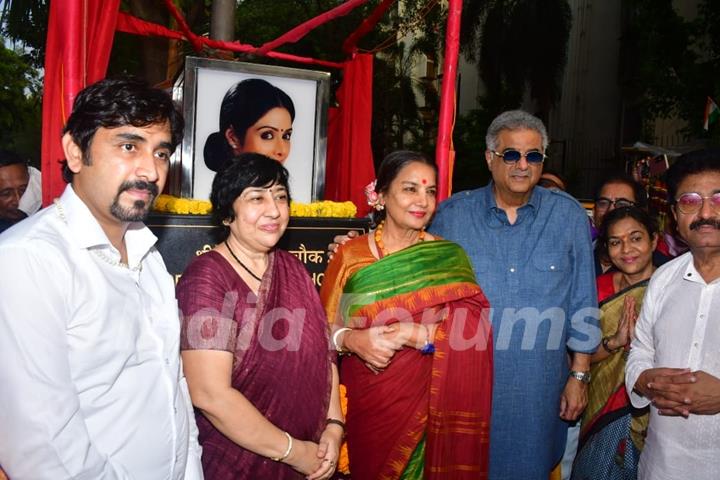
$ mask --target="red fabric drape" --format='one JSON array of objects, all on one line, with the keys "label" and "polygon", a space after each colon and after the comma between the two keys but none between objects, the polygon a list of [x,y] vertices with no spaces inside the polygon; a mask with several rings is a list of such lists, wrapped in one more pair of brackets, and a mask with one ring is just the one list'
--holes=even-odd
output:
[{"label": "red fabric drape", "polygon": [[452,174],[454,162],[454,149],[452,143],[452,134],[455,120],[457,67],[459,54],[459,41],[462,6],[462,0],[448,0],[448,14],[445,44],[444,60],[438,128],[438,134],[436,146],[436,162],[439,170],[438,189],[438,201],[442,201],[450,195],[452,190]]},{"label": "red fabric drape", "polygon": [[[249,44],[243,44],[236,41],[230,42],[220,41],[198,36],[191,32],[188,27],[181,32],[156,24],[142,20],[120,11],[117,21],[117,30],[127,33],[145,36],[155,36],[188,41],[200,52],[204,47],[221,50],[246,53],[256,52],[256,47]],[[266,54],[267,57],[304,64],[321,66],[329,68],[342,68],[344,64],[272,51]],[[175,11],[179,18],[183,18],[177,10]]]},{"label": "red fabric drape", "polygon": [[103,78],[106,72],[112,45],[119,8],[120,0],[53,0],[50,4],[50,11],[47,37],[42,120],[42,138],[43,204],[47,205],[56,197],[60,195],[65,186],[58,163],[64,159],[60,140],[62,130],[71,111],[76,94],[87,85]]},{"label": "red fabric drape", "polygon": [[257,54],[263,55],[287,43],[295,43],[316,28],[340,16],[346,15],[354,9],[368,1],[366,0],[347,0],[338,6],[315,17],[299,25],[277,38],[264,44],[257,50]]},{"label": "red fabric drape", "polygon": [[391,5],[394,4],[396,0],[383,0],[361,24],[356,30],[347,37],[343,44],[343,50],[346,54],[350,55],[356,52],[357,48],[357,44],[366,34],[370,32],[384,15]]},{"label": "red fabric drape", "polygon": [[120,12],[117,21],[117,30],[122,32],[144,36],[155,36],[164,37],[177,40],[185,40],[183,34],[160,25],[142,20],[126,13]]},{"label": "red fabric drape", "polygon": [[330,111],[326,167],[325,199],[339,201],[351,200],[358,208],[358,216],[365,216],[369,211],[363,188],[375,178],[371,141],[373,55],[368,54],[358,54],[346,64],[342,83],[337,92],[339,107]]}]

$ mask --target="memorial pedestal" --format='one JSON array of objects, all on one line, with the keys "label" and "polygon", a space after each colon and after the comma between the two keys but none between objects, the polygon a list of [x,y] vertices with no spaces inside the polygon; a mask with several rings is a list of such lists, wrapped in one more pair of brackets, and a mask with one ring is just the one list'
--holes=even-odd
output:
[{"label": "memorial pedestal", "polygon": [[[214,226],[210,216],[190,215],[151,214],[145,223],[158,238],[157,248],[161,253],[169,271],[177,282],[191,259],[212,249],[216,243],[213,237]],[[350,230],[355,230],[362,234],[369,230],[369,218],[341,218],[291,217],[287,230],[277,246],[295,255],[305,265],[317,288],[321,285],[327,263],[326,248],[336,235],[346,233]]]}]

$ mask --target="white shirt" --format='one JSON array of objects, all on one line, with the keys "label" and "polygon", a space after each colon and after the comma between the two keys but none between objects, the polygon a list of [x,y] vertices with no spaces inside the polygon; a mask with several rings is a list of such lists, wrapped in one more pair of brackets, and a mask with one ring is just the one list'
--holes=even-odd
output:
[{"label": "white shirt", "polygon": [[197,430],[179,355],[179,321],[172,280],[154,244],[157,238],[141,223],[132,223],[125,236],[130,267],[142,266],[141,271],[108,263],[121,257],[88,209],[68,185],[60,200],[60,206],[51,206],[7,231],[0,239],[0,463],[12,480],[73,479],[122,479],[173,480],[202,478]]},{"label": "white shirt", "polygon": [[[688,252],[658,269],[652,277],[643,302],[626,368],[626,383],[631,391],[640,375],[646,369],[664,367],[701,370],[720,379],[720,278],[707,284],[694,267],[692,254]],[[682,479],[714,479],[720,477],[720,415],[692,415],[688,418],[659,416],[655,407],[651,406],[648,433],[639,467],[639,478],[657,480]],[[632,391],[629,396],[634,407],[645,407],[650,400]]]},{"label": "white shirt", "polygon": [[42,200],[41,172],[34,167],[28,166],[29,181],[26,189],[19,202],[18,209],[24,212],[27,216],[31,216],[41,208]]}]

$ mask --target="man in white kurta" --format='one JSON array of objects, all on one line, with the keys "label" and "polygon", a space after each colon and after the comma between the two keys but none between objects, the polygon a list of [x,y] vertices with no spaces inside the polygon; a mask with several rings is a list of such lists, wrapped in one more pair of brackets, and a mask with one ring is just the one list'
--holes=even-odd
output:
[{"label": "man in white kurta", "polygon": [[177,480],[202,478],[196,426],[179,356],[179,320],[172,279],[154,245],[157,239],[141,222],[167,175],[167,160],[182,135],[182,119],[166,93],[130,80],[106,80],[85,89],[78,97],[63,140],[71,184],[54,204],[0,235],[0,464],[12,480],[72,479],[118,479]]},{"label": "man in white kurta", "polygon": [[640,459],[639,478],[647,480],[713,479],[720,477],[720,150],[689,153],[676,161],[668,174],[668,192],[680,233],[691,247],[689,252],[659,268],[651,279],[637,324],[626,368],[626,385],[631,388],[630,397],[634,407],[651,406],[647,439]]}]

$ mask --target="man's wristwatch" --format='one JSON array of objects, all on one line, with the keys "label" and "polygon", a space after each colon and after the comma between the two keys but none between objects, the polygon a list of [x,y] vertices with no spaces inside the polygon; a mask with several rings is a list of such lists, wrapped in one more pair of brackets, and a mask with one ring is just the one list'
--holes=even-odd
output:
[{"label": "man's wristwatch", "polygon": [[589,384],[591,379],[591,375],[589,371],[585,372],[571,370],[569,373],[569,377],[570,376],[581,382],[585,384]]}]

